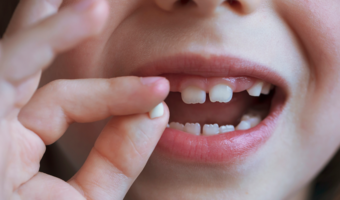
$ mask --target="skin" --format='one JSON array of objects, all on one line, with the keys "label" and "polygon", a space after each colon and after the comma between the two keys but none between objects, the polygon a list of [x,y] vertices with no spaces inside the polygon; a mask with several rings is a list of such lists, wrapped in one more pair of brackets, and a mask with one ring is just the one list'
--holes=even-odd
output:
[{"label": "skin", "polygon": [[[77,1],[69,0],[64,2],[54,1],[51,10],[33,0],[22,2],[1,44],[0,54],[1,94],[1,132],[4,136],[1,145],[0,179],[3,186],[0,192],[3,198],[47,196],[69,199],[122,199],[126,194],[126,199],[172,199],[175,193],[179,199],[265,199],[300,200],[307,199],[308,189],[312,180],[338,149],[340,142],[339,126],[337,121],[339,117],[340,71],[340,2],[336,0],[326,2],[319,0],[241,0],[239,6],[231,6],[221,0],[194,0],[196,6],[170,7],[175,1],[167,0],[96,1],[83,13],[67,12]],[[231,55],[254,61],[267,66],[281,75],[287,82],[288,87],[286,104],[276,129],[270,140],[251,156],[229,165],[212,165],[182,162],[170,159],[153,150],[165,127],[169,116],[167,107],[163,116],[152,120],[145,114],[165,98],[169,90],[167,81],[163,79],[146,87],[137,77],[113,78],[129,75],[139,66],[155,59],[181,53],[190,52],[207,56],[211,54]],[[61,137],[58,144],[79,172],[68,182],[63,182],[53,177],[38,173],[38,163],[44,151],[44,144],[53,143]],[[46,85],[34,93],[42,69],[50,63],[56,54],[60,54],[41,77],[41,85]],[[50,82],[57,79],[79,79],[94,78],[85,80],[67,80]],[[67,26],[68,34],[52,34],[58,31],[64,31]],[[33,60],[33,55],[41,55],[43,59]],[[146,134],[145,138],[139,138],[138,131]],[[43,188],[56,188],[47,192]],[[71,122],[76,122],[66,131]],[[60,195],[60,189],[67,191]],[[138,103],[132,100],[138,98]]]}]

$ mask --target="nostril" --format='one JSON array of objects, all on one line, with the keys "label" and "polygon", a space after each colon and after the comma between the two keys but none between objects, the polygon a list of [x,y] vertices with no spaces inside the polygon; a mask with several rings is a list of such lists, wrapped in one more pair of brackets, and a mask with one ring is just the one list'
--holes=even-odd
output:
[{"label": "nostril", "polygon": [[196,6],[196,4],[194,0],[177,0],[175,4],[175,6],[179,7],[184,6],[188,7],[189,5],[189,7],[192,6]]},{"label": "nostril", "polygon": [[237,0],[226,0],[226,3],[229,4],[230,8],[237,13],[242,14],[246,13],[245,12],[241,2]]},{"label": "nostril", "polygon": [[186,5],[191,1],[193,0],[179,0],[179,3],[182,5]]},{"label": "nostril", "polygon": [[[173,11],[177,9],[189,9],[187,8],[197,7],[196,0],[154,0],[157,6],[166,11]],[[202,1],[207,1],[208,0],[205,0]]]},{"label": "nostril", "polygon": [[227,2],[230,3],[228,4],[232,6],[236,6],[240,5],[240,2],[236,0],[227,0]]}]

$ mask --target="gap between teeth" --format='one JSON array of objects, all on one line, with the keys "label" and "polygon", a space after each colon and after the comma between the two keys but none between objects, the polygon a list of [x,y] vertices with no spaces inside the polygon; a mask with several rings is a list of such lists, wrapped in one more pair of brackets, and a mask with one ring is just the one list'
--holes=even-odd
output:
[{"label": "gap between teeth", "polygon": [[256,115],[247,114],[242,117],[241,121],[236,127],[236,128],[232,125],[217,126],[219,125],[217,124],[204,124],[203,128],[201,133],[201,125],[198,123],[186,123],[185,125],[177,122],[171,122],[167,127],[174,129],[180,130],[191,134],[208,136],[220,134],[229,132],[237,130],[247,130],[256,126],[261,122],[261,117],[258,115]]},{"label": "gap between teeth", "polygon": [[[215,102],[226,103],[230,102],[233,96],[233,92],[232,88],[225,84],[219,84],[212,87],[209,91],[209,98],[211,102]],[[190,86],[181,91],[181,96],[184,103],[189,104],[196,104],[200,103],[201,104],[205,103],[206,99],[206,92],[203,90],[197,87],[193,86]],[[262,94],[267,95],[269,94],[271,89],[272,89],[272,85],[269,83],[262,81],[258,80],[253,86],[246,90],[250,96],[258,97]]]}]

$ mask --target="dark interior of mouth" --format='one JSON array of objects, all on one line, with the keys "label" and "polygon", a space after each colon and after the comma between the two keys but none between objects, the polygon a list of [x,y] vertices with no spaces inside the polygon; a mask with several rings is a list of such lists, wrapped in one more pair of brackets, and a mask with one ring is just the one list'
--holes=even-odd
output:
[{"label": "dark interior of mouth", "polygon": [[274,88],[269,95],[262,95],[259,97],[252,97],[245,91],[238,93],[234,93],[231,101],[227,103],[212,103],[209,99],[209,95],[207,94],[206,102],[202,104],[186,104],[182,101],[180,92],[171,92],[165,101],[169,107],[170,113],[170,118],[169,122],[178,122],[182,124],[189,123],[200,123],[201,127],[205,124],[218,124],[219,126],[226,125],[233,125],[236,127],[241,120],[242,116],[246,114],[253,113],[260,114],[262,120],[267,116],[270,110],[271,104],[275,92]]}]

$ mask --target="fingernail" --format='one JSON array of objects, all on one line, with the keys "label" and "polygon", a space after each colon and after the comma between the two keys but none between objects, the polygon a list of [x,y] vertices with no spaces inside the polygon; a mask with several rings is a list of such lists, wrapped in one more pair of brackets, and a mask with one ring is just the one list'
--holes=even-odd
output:
[{"label": "fingernail", "polygon": [[89,9],[95,2],[95,0],[78,0],[78,2],[73,5],[74,9],[77,11],[84,11]]},{"label": "fingernail", "polygon": [[164,108],[163,103],[161,103],[159,104],[149,112],[149,115],[151,119],[152,119],[163,116],[164,112]]},{"label": "fingernail", "polygon": [[159,80],[163,79],[161,78],[163,77],[142,77],[140,78],[143,85],[151,85],[158,81]]}]

